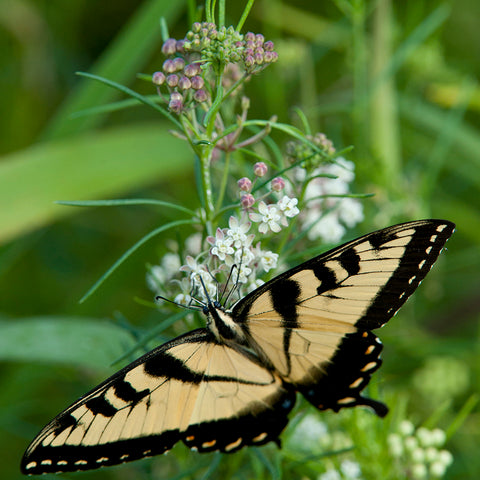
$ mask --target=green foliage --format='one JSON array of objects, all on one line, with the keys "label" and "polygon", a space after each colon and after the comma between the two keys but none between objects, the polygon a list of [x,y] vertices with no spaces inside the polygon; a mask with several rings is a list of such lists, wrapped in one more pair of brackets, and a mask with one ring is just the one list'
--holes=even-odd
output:
[{"label": "green foliage", "polygon": [[[0,361],[1,478],[19,479],[18,464],[23,450],[42,424],[105,376],[109,366],[136,348],[147,348],[190,328],[186,320],[168,325],[151,306],[152,295],[145,286],[145,263],[155,263],[167,250],[169,239],[184,239],[174,227],[188,219],[199,203],[195,189],[194,162],[187,144],[167,133],[173,125],[137,99],[156,106],[152,86],[134,78],[139,71],[151,73],[162,66],[160,17],[164,17],[171,34],[180,38],[201,15],[194,2],[145,1],[139,10],[130,2],[116,2],[115,6],[71,0],[67,12],[59,1],[50,6],[12,0],[0,12],[1,85],[0,238]],[[243,30],[259,31],[275,41],[280,60],[247,85],[251,118],[279,119],[246,121],[243,126],[251,135],[272,128],[272,138],[280,143],[302,137],[308,123],[312,132],[323,131],[341,148],[354,147],[347,156],[357,164],[356,192],[373,192],[376,196],[363,200],[367,218],[356,231],[361,234],[397,221],[428,217],[446,218],[457,223],[457,231],[433,273],[397,317],[382,332],[385,363],[373,388],[391,405],[390,417],[382,421],[365,412],[315,413],[330,431],[346,433],[328,444],[319,436],[318,445],[306,453],[291,443],[298,422],[312,407],[301,405],[283,436],[284,446],[245,450],[231,456],[194,454],[179,445],[167,456],[77,476],[84,478],[317,478],[329,467],[339,469],[344,458],[364,462],[363,478],[393,478],[387,438],[407,418],[417,426],[440,427],[448,433],[446,447],[455,457],[444,478],[474,478],[480,472],[478,399],[480,354],[478,338],[478,310],[480,215],[480,138],[478,70],[478,23],[480,5],[470,1],[393,2],[389,1],[282,2],[257,0],[248,17],[242,16],[244,5],[223,1],[218,23],[244,25]],[[136,101],[119,96],[122,92],[73,73],[82,69],[139,93]],[[53,202],[130,198],[114,208],[75,208]],[[125,252],[132,254],[82,306],[77,302]],[[239,150],[234,162],[252,165],[263,152]],[[279,158],[277,146],[268,137],[263,146]],[[422,381],[432,373],[441,380],[432,387]],[[292,105],[304,113],[290,115]],[[215,1],[206,8],[211,19]],[[180,212],[171,205],[182,205],[187,211]],[[150,199],[143,206],[135,198]]]}]

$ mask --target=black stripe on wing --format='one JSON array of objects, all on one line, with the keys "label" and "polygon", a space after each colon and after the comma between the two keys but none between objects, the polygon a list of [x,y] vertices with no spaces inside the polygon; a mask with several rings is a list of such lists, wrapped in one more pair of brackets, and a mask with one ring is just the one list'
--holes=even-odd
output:
[{"label": "black stripe on wing", "polygon": [[[380,327],[390,320],[424,279],[437,259],[445,244],[453,232],[455,227],[453,223],[441,220],[429,220],[425,221],[412,222],[411,227],[413,231],[398,266],[385,285],[378,293],[365,313],[357,322],[355,326],[361,329],[372,329]],[[365,238],[371,245],[380,258],[385,245],[399,237],[401,233],[410,224],[405,224],[388,228],[369,235]]]}]

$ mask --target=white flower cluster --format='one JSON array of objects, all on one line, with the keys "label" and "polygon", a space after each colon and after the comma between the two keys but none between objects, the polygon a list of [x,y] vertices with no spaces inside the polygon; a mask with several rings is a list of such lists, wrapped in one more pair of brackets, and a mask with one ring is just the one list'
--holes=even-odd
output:
[{"label": "white flower cluster", "polygon": [[252,212],[248,215],[251,221],[260,223],[258,229],[260,233],[265,234],[270,230],[275,233],[277,233],[281,231],[282,226],[288,226],[288,218],[292,218],[299,214],[299,209],[297,208],[298,200],[297,198],[291,198],[286,195],[275,204],[267,204],[260,200],[258,207],[258,212]]},{"label": "white flower cluster", "polygon": [[[309,228],[308,239],[313,240],[320,239],[325,242],[338,243],[346,232],[346,227],[351,228],[363,220],[363,206],[358,200],[347,196],[350,190],[350,184],[355,178],[353,162],[348,161],[342,157],[338,157],[334,163],[319,166],[310,174],[314,178],[308,182],[305,194],[305,206],[303,220],[304,228]],[[305,180],[306,171],[300,168],[296,170],[298,180]]]},{"label": "white flower cluster", "polygon": [[[219,292],[219,277],[224,281],[231,271],[231,285],[242,284],[247,292],[251,291],[264,283],[256,277],[258,273],[267,272],[276,268],[278,261],[278,254],[266,250],[262,250],[260,242],[253,246],[255,234],[247,234],[251,226],[251,222],[241,222],[232,215],[229,220],[229,227],[222,229],[218,228],[215,237],[210,236],[206,239],[210,247],[209,251],[202,251],[201,238],[196,234],[188,238],[185,243],[185,265],[181,265],[180,255],[173,253],[166,253],[159,265],[150,267],[147,276],[147,284],[155,293],[173,297],[180,287],[181,292],[174,297],[175,302],[184,305],[191,305],[193,296],[202,301],[207,301],[207,297],[211,299],[216,299]],[[181,278],[181,272],[186,272],[188,276]]]},{"label": "white flower cluster", "polygon": [[416,479],[433,478],[437,479],[443,477],[448,467],[453,461],[453,456],[448,450],[440,449],[444,444],[446,440],[445,432],[438,428],[432,430],[422,427],[415,430],[414,424],[407,420],[403,420],[399,426],[398,433],[393,433],[389,435],[388,440],[390,451],[393,457],[397,459],[404,474],[410,478]]}]

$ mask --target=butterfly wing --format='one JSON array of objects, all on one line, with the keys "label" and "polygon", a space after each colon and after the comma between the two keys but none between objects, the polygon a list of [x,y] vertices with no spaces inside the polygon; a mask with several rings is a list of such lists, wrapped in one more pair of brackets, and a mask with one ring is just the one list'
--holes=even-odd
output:
[{"label": "butterfly wing", "polygon": [[282,274],[251,293],[235,305],[231,315],[241,326],[253,348],[266,364],[277,371],[284,380],[293,384],[317,407],[337,410],[345,406],[368,405],[383,417],[387,411],[386,406],[373,400],[361,397],[360,392],[368,383],[371,375],[380,365],[381,343],[370,330],[382,326],[391,318],[418,286],[430,269],[454,229],[454,224],[441,220],[423,220],[393,226],[364,236],[308,261]]},{"label": "butterfly wing", "polygon": [[101,466],[116,464],[166,452],[181,440],[193,450],[232,452],[248,444],[260,445],[272,441],[278,441],[278,436],[288,422],[287,415],[295,403],[295,392],[276,375],[268,370],[252,355],[247,352],[218,343],[207,329],[199,329],[182,336],[155,349],[117,373],[80,399],[48,424],[34,440],[25,453],[21,466],[23,473],[31,474],[92,469]]}]

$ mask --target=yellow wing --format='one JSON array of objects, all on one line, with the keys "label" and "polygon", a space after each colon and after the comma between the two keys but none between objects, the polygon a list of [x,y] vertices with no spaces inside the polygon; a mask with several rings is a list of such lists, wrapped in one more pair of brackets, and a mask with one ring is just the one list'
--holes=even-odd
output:
[{"label": "yellow wing", "polygon": [[285,381],[294,385],[317,407],[337,410],[343,406],[367,405],[383,416],[387,411],[386,407],[378,402],[361,397],[360,392],[368,383],[371,373],[380,366],[381,342],[368,330],[380,327],[391,318],[418,286],[435,261],[454,228],[450,221],[424,220],[394,226],[369,234],[323,254],[273,279],[237,303],[230,315],[241,325],[249,343],[263,361],[278,373]]},{"label": "yellow wing", "polygon": [[194,450],[232,452],[248,444],[260,445],[273,440],[278,442],[278,436],[288,422],[287,415],[295,403],[295,393],[275,374],[266,369],[255,357],[247,352],[218,343],[210,332],[200,328],[159,347],[125,368],[81,398],[46,426],[34,440],[24,455],[21,467],[24,473],[30,474],[91,469],[164,453],[180,440]]}]

